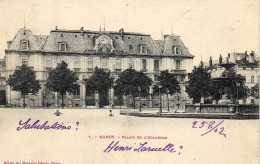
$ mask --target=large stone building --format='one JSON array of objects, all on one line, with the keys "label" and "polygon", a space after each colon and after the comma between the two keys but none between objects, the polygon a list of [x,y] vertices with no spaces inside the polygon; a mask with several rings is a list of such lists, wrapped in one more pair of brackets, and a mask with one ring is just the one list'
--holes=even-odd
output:
[{"label": "large stone building", "polygon": [[[6,77],[12,74],[18,66],[25,65],[32,67],[41,83],[42,88],[39,92],[37,96],[29,95],[26,96],[26,104],[32,106],[43,106],[47,104],[56,106],[61,104],[61,96],[57,93],[53,93],[44,87],[48,74],[49,70],[56,67],[59,62],[64,61],[68,63],[69,68],[77,72],[79,78],[78,82],[79,86],[76,90],[74,94],[66,94],[66,106],[92,106],[96,105],[95,100],[98,96],[93,93],[89,93],[86,89],[83,80],[90,77],[95,67],[106,69],[111,71],[112,74],[116,79],[121,72],[130,67],[143,72],[155,82],[161,70],[168,70],[176,75],[181,84],[181,94],[177,96],[171,96],[170,101],[170,106],[175,107],[177,103],[183,105],[190,101],[185,91],[185,87],[188,73],[193,69],[193,57],[183,43],[179,36],[171,35],[164,35],[163,40],[153,40],[150,35],[130,32],[125,32],[123,28],[118,31],[91,31],[82,29],[78,30],[63,30],[57,28],[51,31],[49,35],[34,35],[31,30],[23,28],[19,29],[13,40],[8,42],[8,47],[5,51],[6,59]],[[7,101],[9,106],[21,106],[22,102],[22,98],[20,92],[13,92],[7,85]],[[154,107],[158,106],[158,101],[152,101],[158,97],[151,95],[144,99],[142,105],[148,107]],[[112,87],[108,92],[109,105],[125,105],[117,101]]]},{"label": "large stone building", "polygon": [[[234,52],[229,54],[228,56],[224,58],[220,55],[219,60],[214,60],[210,59],[209,62],[205,62],[204,65],[206,67],[210,70],[211,76],[212,78],[216,77],[220,77],[221,73],[226,69],[224,68],[219,66],[220,63],[226,63],[227,61],[232,63],[236,63],[235,67],[234,65],[234,70],[239,74],[245,77],[246,81],[245,82],[246,86],[250,89],[255,85],[259,85],[260,77],[259,72],[260,74],[259,63],[259,57],[255,54],[254,50],[249,53],[245,52],[246,53],[238,53]],[[259,100],[251,96],[250,95],[247,99],[241,100],[238,102],[241,104],[258,104]]]}]

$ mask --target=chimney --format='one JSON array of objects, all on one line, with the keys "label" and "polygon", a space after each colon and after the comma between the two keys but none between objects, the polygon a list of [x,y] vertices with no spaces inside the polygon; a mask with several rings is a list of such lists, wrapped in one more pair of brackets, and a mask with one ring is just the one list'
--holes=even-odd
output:
[{"label": "chimney", "polygon": [[55,30],[58,30],[58,26],[55,26]]},{"label": "chimney", "polygon": [[170,35],[164,35],[164,39],[169,36]]},{"label": "chimney", "polygon": [[123,41],[124,28],[121,28],[119,31],[120,34]]},{"label": "chimney", "polygon": [[7,49],[9,49],[12,43],[12,41],[7,41]]},{"label": "chimney", "polygon": [[254,55],[255,55],[254,51],[251,51],[250,55],[249,56],[249,63],[254,63]]},{"label": "chimney", "polygon": [[81,27],[80,30],[82,37],[84,34],[84,27]]},{"label": "chimney", "polygon": [[222,64],[222,57],[220,53],[219,60],[219,64]]},{"label": "chimney", "polygon": [[209,65],[209,67],[212,67],[212,56],[210,56]]}]

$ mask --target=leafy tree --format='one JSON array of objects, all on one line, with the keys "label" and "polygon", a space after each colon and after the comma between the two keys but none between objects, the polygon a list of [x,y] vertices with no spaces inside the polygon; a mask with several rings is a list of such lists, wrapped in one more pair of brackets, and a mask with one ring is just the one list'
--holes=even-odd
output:
[{"label": "leafy tree", "polygon": [[259,83],[256,84],[256,85],[251,88],[251,93],[250,91],[251,96],[252,96],[257,99],[259,98]]},{"label": "leafy tree", "polygon": [[36,76],[34,70],[33,72],[32,68],[25,65],[22,65],[22,66],[15,70],[15,72],[11,75],[7,81],[7,83],[11,88],[14,91],[21,92],[21,93],[23,97],[23,108],[25,108],[25,96],[30,93],[33,95],[37,95],[38,92],[41,87],[39,81],[40,80],[36,80]]},{"label": "leafy tree", "polygon": [[96,67],[94,71],[94,72],[88,80],[87,78],[85,82],[86,84],[86,89],[90,91],[91,92],[97,91],[99,94],[99,106],[100,108],[104,107],[104,105],[107,100],[107,93],[108,89],[110,89],[113,84],[114,80],[114,78],[110,76],[110,71],[107,72],[103,69],[98,68]]},{"label": "leafy tree", "polygon": [[74,72],[68,68],[68,64],[66,62],[62,61],[61,63],[57,64],[57,67],[49,72],[49,75],[46,84],[45,84],[48,89],[52,91],[60,93],[60,94],[62,98],[62,108],[64,108],[64,94],[65,96],[66,92],[71,93],[73,93],[76,87],[78,78],[75,72]]},{"label": "leafy tree", "polygon": [[[165,94],[169,95],[168,94],[172,95],[176,93],[180,92],[180,88],[179,83],[177,80],[175,75],[168,72],[170,71],[167,70],[163,70],[165,71],[161,71],[160,76],[158,78],[159,81],[162,86],[162,88],[160,90],[161,94]],[[158,87],[156,84],[154,88],[154,93],[158,93],[159,88]]]},{"label": "leafy tree", "polygon": [[208,73],[206,69],[201,66],[200,66],[197,68],[195,67],[192,72],[188,74],[188,78],[189,78],[188,84],[186,87],[186,91],[190,98],[193,98],[193,103],[197,103],[200,102],[201,97],[205,97],[209,96],[210,80],[211,78],[210,73]]},{"label": "leafy tree", "polygon": [[239,74],[237,74],[233,67],[228,70],[225,70],[221,75],[221,77],[217,78],[211,80],[211,83],[209,91],[210,94],[213,98],[214,99],[218,100],[222,98],[221,96],[224,94],[230,95],[233,100],[238,98],[239,99],[246,98],[248,95],[248,89],[245,85],[245,77],[244,77]]},{"label": "leafy tree", "polygon": [[[160,76],[158,78],[159,81],[162,86],[161,90],[160,88],[160,94],[165,94],[167,95],[168,105],[168,111],[169,109],[169,97],[168,99],[169,94],[172,95],[176,94],[174,93],[178,93],[180,92],[180,88],[179,83],[177,80],[175,75],[168,72],[170,71],[166,70],[163,70],[165,71],[161,71]],[[159,89],[157,85],[155,85],[154,88],[153,92],[156,93],[158,93],[159,91]]]},{"label": "leafy tree", "polygon": [[139,86],[141,87],[141,91],[140,92],[141,96],[147,96],[149,93],[149,86],[151,86],[152,82],[151,78],[150,78],[143,73],[130,68],[131,69],[127,69],[121,73],[117,81],[116,80],[115,91],[116,95],[123,96],[121,95],[132,96],[134,101],[133,103],[135,109],[135,96],[136,98],[139,94],[138,88]]}]

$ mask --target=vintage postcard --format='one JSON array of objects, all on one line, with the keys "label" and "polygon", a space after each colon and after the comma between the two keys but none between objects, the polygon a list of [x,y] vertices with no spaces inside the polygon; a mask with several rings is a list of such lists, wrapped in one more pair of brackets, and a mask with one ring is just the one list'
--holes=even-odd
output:
[{"label": "vintage postcard", "polygon": [[112,0],[108,1],[102,0],[93,1],[87,0],[56,0],[0,0],[0,91],[0,164],[7,164],[186,164],[256,164],[260,163],[259,146],[259,83],[260,79],[259,56],[259,1],[255,0],[184,0]]}]

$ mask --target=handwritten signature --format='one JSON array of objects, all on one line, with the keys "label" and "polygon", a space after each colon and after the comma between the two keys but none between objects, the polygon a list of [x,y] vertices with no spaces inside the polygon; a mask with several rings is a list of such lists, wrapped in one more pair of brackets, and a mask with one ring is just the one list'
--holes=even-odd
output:
[{"label": "handwritten signature", "polygon": [[209,131],[207,131],[200,136],[203,136],[207,134],[212,132],[213,130],[216,134],[218,131],[218,133],[226,138],[226,134],[224,132],[224,127],[218,127],[225,121],[224,120],[220,121],[219,123],[217,123],[214,121],[209,122],[203,121],[199,124],[198,121],[194,121],[192,124],[192,128],[203,128],[205,124],[205,128],[207,125],[207,130]]},{"label": "handwritten signature", "polygon": [[[158,151],[173,153],[179,153],[177,154],[180,155],[181,151],[183,148],[183,146],[179,146],[179,149],[181,149],[177,152],[178,151],[174,148],[174,144],[170,143],[162,147],[154,147],[148,146],[148,142],[140,143],[139,145],[133,146],[121,146],[119,145],[119,141],[115,142],[116,141],[112,141],[107,147],[104,151],[104,152],[108,153],[112,151],[132,151],[140,153],[143,152],[160,152]],[[135,142],[134,144],[136,144]]]}]

